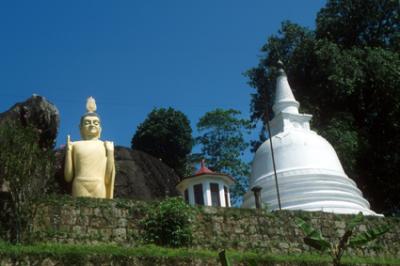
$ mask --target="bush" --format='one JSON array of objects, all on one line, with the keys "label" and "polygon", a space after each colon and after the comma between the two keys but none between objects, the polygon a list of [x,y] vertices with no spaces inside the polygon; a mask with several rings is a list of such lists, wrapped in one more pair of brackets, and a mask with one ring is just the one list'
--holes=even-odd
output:
[{"label": "bush", "polygon": [[190,245],[192,238],[191,221],[194,216],[194,210],[180,198],[170,198],[160,203],[158,206],[149,209],[149,212],[147,217],[141,221],[141,225],[143,228],[143,240],[147,243],[153,243],[158,245],[176,247]]},{"label": "bush", "polygon": [[35,212],[34,201],[45,193],[50,188],[49,184],[50,178],[54,176],[54,151],[39,147],[39,132],[33,128],[29,127],[24,127],[11,123],[0,125],[0,176],[6,191],[7,197],[1,197],[9,199],[7,204],[2,204],[4,208],[7,206],[9,211],[7,215],[4,209],[1,212],[1,220],[8,219],[9,228],[6,229],[11,231],[11,237],[14,242],[21,242],[31,231],[32,222]]}]

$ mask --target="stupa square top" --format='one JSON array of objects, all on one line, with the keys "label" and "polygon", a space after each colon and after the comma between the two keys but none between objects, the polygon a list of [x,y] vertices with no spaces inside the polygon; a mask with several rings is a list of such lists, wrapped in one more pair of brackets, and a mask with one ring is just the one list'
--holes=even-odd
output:
[{"label": "stupa square top", "polygon": [[114,152],[114,147],[113,142],[100,140],[101,130],[101,123],[99,115],[95,112],[97,108],[95,101],[92,97],[88,97],[86,106],[87,112],[81,117],[80,124],[80,131],[82,140],[71,142],[69,134],[67,138],[65,164],[64,177],[67,182],[72,182],[72,195],[75,197],[80,197],[113,198],[114,183],[115,175]]},{"label": "stupa square top", "polygon": [[[311,115],[298,113],[300,104],[296,100],[290,87],[286,74],[281,66],[277,80],[275,98],[273,108],[275,116],[270,122],[271,128],[271,137],[260,146],[256,152],[252,166],[252,172],[250,180],[250,188],[261,187],[261,201],[267,204],[270,210],[275,210],[279,208],[271,147],[271,141],[274,153],[276,174],[282,209],[314,211],[355,214],[361,212],[366,215],[378,215],[371,210],[368,201],[364,199],[361,192],[353,181],[346,175],[335,151],[328,141],[310,129]],[[245,194],[243,207],[255,207],[254,194],[250,191]]]}]

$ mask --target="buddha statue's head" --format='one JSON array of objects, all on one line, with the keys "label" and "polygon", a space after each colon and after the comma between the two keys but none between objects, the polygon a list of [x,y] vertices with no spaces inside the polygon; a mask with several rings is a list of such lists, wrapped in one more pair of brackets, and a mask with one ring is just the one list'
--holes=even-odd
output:
[{"label": "buddha statue's head", "polygon": [[100,118],[99,116],[96,112],[95,114],[96,108],[95,100],[91,97],[90,96],[87,100],[87,106],[86,104],[87,112],[81,118],[80,125],[79,125],[81,137],[84,140],[96,140],[100,138],[101,131],[101,127]]}]

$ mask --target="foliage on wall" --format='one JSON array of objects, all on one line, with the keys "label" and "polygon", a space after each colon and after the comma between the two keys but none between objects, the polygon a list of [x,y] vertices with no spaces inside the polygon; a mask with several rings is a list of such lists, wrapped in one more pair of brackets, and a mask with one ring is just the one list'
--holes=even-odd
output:
[{"label": "foliage on wall", "polygon": [[194,209],[185,203],[182,199],[177,197],[178,198],[170,198],[153,207],[148,209],[147,217],[140,222],[143,229],[143,240],[147,243],[153,243],[158,245],[175,247],[186,246],[190,244],[192,240],[192,235],[191,222],[194,217]]}]

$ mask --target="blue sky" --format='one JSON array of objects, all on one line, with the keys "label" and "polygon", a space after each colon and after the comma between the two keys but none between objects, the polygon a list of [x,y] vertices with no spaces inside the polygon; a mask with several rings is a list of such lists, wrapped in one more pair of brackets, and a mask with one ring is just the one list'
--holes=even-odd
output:
[{"label": "blue sky", "polygon": [[271,34],[276,34],[283,20],[289,20],[314,29],[316,13],[326,2],[320,0],[242,1],[236,0],[172,1],[100,1],[0,1],[0,112],[5,111],[17,102],[23,101],[35,93],[45,97],[59,108],[61,121],[57,142],[58,146],[65,143],[66,134],[71,134],[72,140],[79,140],[78,122],[85,110],[86,97],[94,96],[103,125],[102,139],[112,140],[118,145],[129,146],[136,128],[154,107],[172,107],[185,113],[191,121],[193,129],[199,118],[206,112],[218,108],[232,108],[240,110],[245,118],[249,116],[250,95],[253,91],[247,84],[247,79],[242,75],[246,70],[258,64],[261,47]]}]

